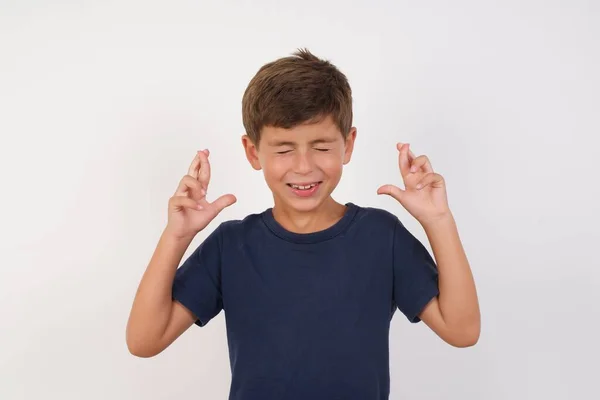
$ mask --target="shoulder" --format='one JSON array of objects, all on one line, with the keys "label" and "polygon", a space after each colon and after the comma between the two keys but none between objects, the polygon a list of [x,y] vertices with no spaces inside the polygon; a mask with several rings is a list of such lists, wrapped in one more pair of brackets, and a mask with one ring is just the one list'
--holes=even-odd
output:
[{"label": "shoulder", "polygon": [[356,211],[352,223],[348,229],[346,237],[352,238],[356,241],[363,243],[369,243],[372,245],[378,245],[391,244],[396,230],[399,224],[399,218],[392,213],[384,209],[373,207],[368,207],[355,205]]},{"label": "shoulder", "polygon": [[221,239],[237,239],[244,236],[250,235],[264,229],[263,213],[252,213],[240,219],[234,219],[221,222],[215,230]]},{"label": "shoulder", "polygon": [[357,207],[356,220],[356,224],[364,224],[383,227],[392,228],[396,227],[396,225],[401,223],[397,216],[390,212],[384,209],[373,207],[355,206]]}]

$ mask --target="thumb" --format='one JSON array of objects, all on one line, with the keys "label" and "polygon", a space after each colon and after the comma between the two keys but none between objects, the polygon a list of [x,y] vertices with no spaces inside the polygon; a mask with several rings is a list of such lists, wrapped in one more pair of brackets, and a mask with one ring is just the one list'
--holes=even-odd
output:
[{"label": "thumb", "polygon": [[405,191],[393,185],[388,184],[388,185],[381,186],[377,191],[377,194],[385,194],[390,196],[394,198],[398,201],[400,202],[404,195]]},{"label": "thumb", "polygon": [[213,201],[211,205],[213,206],[217,214],[227,207],[230,206],[236,202],[237,200],[235,196],[231,194],[227,194],[220,197]]}]

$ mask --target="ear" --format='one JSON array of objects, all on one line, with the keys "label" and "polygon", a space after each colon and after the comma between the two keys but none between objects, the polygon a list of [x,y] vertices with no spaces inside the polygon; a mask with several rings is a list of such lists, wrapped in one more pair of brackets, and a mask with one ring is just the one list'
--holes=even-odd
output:
[{"label": "ear", "polygon": [[247,158],[252,167],[256,170],[262,170],[258,156],[258,151],[256,145],[252,141],[248,135],[242,135],[242,142],[245,152]]},{"label": "ear", "polygon": [[354,144],[356,137],[357,133],[357,129],[354,127],[352,127],[349,132],[345,142],[345,146],[343,163],[344,165],[349,163],[353,152]]}]

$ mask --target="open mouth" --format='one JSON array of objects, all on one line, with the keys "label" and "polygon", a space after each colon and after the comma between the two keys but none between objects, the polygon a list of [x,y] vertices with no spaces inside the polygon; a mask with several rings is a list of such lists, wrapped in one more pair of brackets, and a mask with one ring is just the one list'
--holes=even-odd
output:
[{"label": "open mouth", "polygon": [[301,197],[308,197],[313,195],[318,189],[322,181],[310,183],[295,184],[289,183],[287,184],[295,195]]},{"label": "open mouth", "polygon": [[287,185],[293,189],[298,190],[309,190],[319,185],[323,181],[318,181],[320,182],[316,182],[308,184],[299,185],[288,183]]}]

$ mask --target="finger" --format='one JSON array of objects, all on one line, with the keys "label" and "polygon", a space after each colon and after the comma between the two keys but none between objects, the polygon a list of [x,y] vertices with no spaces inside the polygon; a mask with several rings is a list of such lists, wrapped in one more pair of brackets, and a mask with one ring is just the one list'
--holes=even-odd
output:
[{"label": "finger", "polygon": [[[410,147],[410,144],[408,143],[405,145],[408,146],[408,158],[411,163],[416,158]],[[404,143],[398,143],[401,145]]]},{"label": "finger", "polygon": [[389,185],[384,185],[380,187],[377,191],[377,194],[383,194],[388,195],[394,198],[399,201],[401,201],[402,195],[403,197],[405,191],[393,185],[387,184]]},{"label": "finger", "polygon": [[[409,146],[409,161],[411,161],[411,162],[416,158],[414,154],[410,148],[410,144],[406,144]],[[397,149],[400,151],[401,148],[404,143],[400,142],[398,143],[397,144]]]},{"label": "finger", "polygon": [[[414,161],[417,159],[415,158],[417,158],[409,147],[408,150],[408,155],[410,170],[411,174],[419,170],[417,169],[413,170]],[[408,143],[407,146],[410,146]]]},{"label": "finger", "polygon": [[424,155],[420,155],[422,156],[417,157],[412,163],[410,171],[413,173],[418,171],[421,167],[425,173],[429,173],[433,172],[433,169],[430,162],[428,157]]},{"label": "finger", "polygon": [[399,143],[398,142],[397,147],[399,151],[399,166],[401,173],[403,177],[407,176],[409,172],[410,164],[408,157],[408,144]]},{"label": "finger", "polygon": [[171,207],[176,210],[179,210],[185,208],[197,210],[201,210],[205,208],[196,201],[186,196],[175,196],[170,199]]},{"label": "finger", "polygon": [[197,179],[198,177],[198,171],[200,164],[200,154],[204,151],[198,151],[191,164],[189,167],[188,172],[187,174]]},{"label": "finger", "polygon": [[428,173],[420,180],[416,186],[416,189],[421,190],[426,187],[429,186],[435,187],[439,186],[440,183],[443,183],[443,178],[440,174],[434,173]]},{"label": "finger", "polygon": [[210,180],[210,176],[211,172],[210,169],[210,165],[207,153],[201,151],[200,156],[200,166],[198,179],[203,187],[207,192]]},{"label": "finger", "polygon": [[182,178],[175,194],[177,196],[186,196],[190,197],[195,200],[200,200],[204,198],[206,194],[206,192],[202,187],[200,182],[196,179],[189,175],[187,175]]},{"label": "finger", "polygon": [[213,206],[217,214],[227,207],[230,206],[236,202],[237,200],[235,196],[231,194],[227,194],[220,197],[211,203],[211,206]]}]

